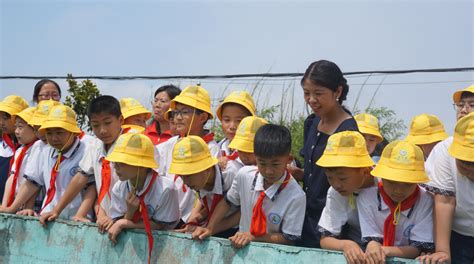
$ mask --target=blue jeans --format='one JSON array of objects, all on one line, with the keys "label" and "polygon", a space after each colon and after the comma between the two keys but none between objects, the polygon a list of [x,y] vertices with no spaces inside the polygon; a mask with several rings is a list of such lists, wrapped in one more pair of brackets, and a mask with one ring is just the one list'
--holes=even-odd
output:
[{"label": "blue jeans", "polygon": [[453,231],[452,230],[451,237],[451,242],[450,246],[451,250],[451,259],[453,264],[470,264],[474,263],[474,237],[462,235]]}]

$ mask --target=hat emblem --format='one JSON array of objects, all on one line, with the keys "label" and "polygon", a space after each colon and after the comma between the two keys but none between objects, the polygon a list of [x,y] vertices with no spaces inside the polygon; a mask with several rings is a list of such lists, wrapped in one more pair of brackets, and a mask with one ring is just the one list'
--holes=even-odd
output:
[{"label": "hat emblem", "polygon": [[178,150],[178,157],[183,158],[185,158],[185,152],[186,150],[184,146],[180,146]]},{"label": "hat emblem", "polygon": [[53,112],[53,113],[52,117],[55,118],[61,118],[62,116],[62,109],[58,108]]}]

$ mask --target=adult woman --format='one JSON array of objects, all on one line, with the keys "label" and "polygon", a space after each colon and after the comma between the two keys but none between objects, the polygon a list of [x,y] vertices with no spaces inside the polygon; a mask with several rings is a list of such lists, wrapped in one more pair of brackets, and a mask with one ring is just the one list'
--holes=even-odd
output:
[{"label": "adult woman", "polygon": [[154,98],[152,103],[153,109],[153,119],[149,126],[146,128],[145,133],[152,141],[154,145],[156,145],[164,142],[171,138],[172,136],[170,132],[169,122],[164,118],[164,115],[169,108],[171,100],[180,94],[181,90],[177,87],[173,85],[165,85],[160,87],[156,90],[154,94]]},{"label": "adult woman", "polygon": [[357,125],[355,120],[349,111],[342,106],[343,101],[345,100],[349,89],[347,82],[338,66],[332,62],[324,60],[320,60],[309,65],[301,81],[304,92],[304,98],[306,103],[311,107],[313,114],[308,117],[305,122],[304,137],[304,146],[301,153],[304,158],[304,167],[303,186],[307,199],[305,218],[303,229],[301,245],[309,247],[319,247],[318,222],[326,202],[326,197],[329,186],[327,178],[322,168],[314,164],[322,155],[327,143],[329,136],[337,132],[349,130],[353,130],[357,131]]},{"label": "adult woman", "polygon": [[60,87],[55,81],[47,79],[42,79],[35,85],[34,89],[33,98],[33,102],[37,104],[39,102],[43,100],[47,100],[51,99],[57,101],[61,100],[61,91]]}]

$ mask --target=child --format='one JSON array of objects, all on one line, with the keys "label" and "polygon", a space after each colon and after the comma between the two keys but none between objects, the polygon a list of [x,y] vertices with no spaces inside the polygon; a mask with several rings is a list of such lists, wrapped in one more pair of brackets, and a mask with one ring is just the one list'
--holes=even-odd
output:
[{"label": "child", "polygon": [[146,125],[147,120],[151,118],[151,112],[146,109],[139,101],[133,98],[120,98],[120,104],[122,115],[124,119],[124,123],[122,126],[123,129],[132,129],[138,133],[142,133],[145,131]]},{"label": "child", "polygon": [[173,114],[178,136],[173,137],[158,147],[160,162],[159,174],[170,178],[174,180],[178,190],[180,204],[181,220],[186,224],[193,208],[195,195],[193,190],[188,191],[181,178],[169,172],[169,167],[172,160],[172,153],[174,146],[179,139],[185,136],[190,135],[200,136],[207,144],[213,157],[217,157],[219,152],[219,148],[214,138],[214,134],[204,129],[204,126],[208,120],[213,118],[211,111],[211,104],[208,92],[200,86],[188,86],[177,96],[172,100],[170,106],[173,110]]},{"label": "child", "polygon": [[334,134],[329,137],[327,145],[322,157],[317,161],[317,165],[323,168],[331,186],[328,191],[325,208],[323,210],[318,226],[321,236],[320,244],[323,249],[344,251],[344,255],[349,263],[365,263],[365,255],[363,251],[360,247],[361,243],[360,239],[361,235],[356,203],[358,192],[362,189],[374,186],[374,178],[370,176],[370,172],[374,163],[367,150],[366,143],[363,136],[359,132],[353,131],[345,131]]},{"label": "child", "polygon": [[[435,214],[436,253],[429,256],[419,257],[423,260],[433,263],[451,262],[454,263],[470,263],[474,262],[474,228],[474,213],[472,209],[474,208],[474,199],[472,199],[474,192],[474,113],[471,113],[458,120],[455,128],[454,137],[450,137],[437,145],[428,159],[437,158],[433,164],[432,170],[429,176],[431,181],[427,185],[429,190],[434,193],[435,207]],[[449,162],[447,166],[440,162],[435,162],[445,156],[444,151],[444,146],[449,144],[447,158]],[[474,99],[473,95],[470,99]]]},{"label": "child", "polygon": [[145,228],[148,237],[149,245],[148,264],[150,262],[153,245],[152,229],[168,230],[174,228],[179,220],[179,206],[177,194],[173,181],[164,177],[158,177],[158,173],[154,171],[158,166],[154,158],[154,146],[151,140],[145,135],[133,133],[122,134],[118,139],[117,142],[111,153],[107,155],[106,159],[114,163],[114,168],[120,181],[113,186],[112,193],[112,204],[110,212],[110,217],[114,219],[114,223],[108,231],[110,240],[115,244],[117,243],[117,237],[123,229],[140,228]]},{"label": "child", "polygon": [[365,138],[366,145],[369,153],[374,161],[374,162],[378,162],[381,156],[375,156],[375,152],[377,145],[383,141],[383,138],[380,132],[379,127],[379,123],[377,117],[366,113],[362,113],[355,116],[354,117],[357,123],[359,130]]},{"label": "child", "polygon": [[431,152],[435,145],[447,138],[448,136],[443,125],[437,116],[428,114],[421,114],[413,118],[411,122],[409,133],[406,139],[408,141],[419,146],[423,150],[424,154],[426,160]]},{"label": "child", "polygon": [[[2,205],[4,207],[10,206],[13,202],[19,187],[23,181],[23,177],[26,165],[29,161],[32,146],[37,140],[33,127],[29,125],[32,117],[37,107],[30,107],[17,114],[12,116],[12,118],[15,124],[15,135],[18,141],[21,145],[16,151],[13,160],[10,175],[5,186],[5,194],[3,198]],[[27,202],[26,208],[33,209],[34,203],[34,198]]]},{"label": "child", "polygon": [[[43,123],[39,131],[45,134],[49,145],[43,151],[42,155],[38,157],[38,160],[32,160],[29,162],[39,164],[39,170],[30,170],[31,166],[27,166],[24,174],[25,180],[21,186],[15,199],[12,205],[1,211],[11,213],[15,213],[23,205],[28,201],[44,186],[47,191],[45,199],[42,206],[41,214],[49,213],[56,205],[71,181],[76,172],[78,165],[84,154],[86,146],[77,137],[81,132],[76,121],[76,115],[72,109],[63,105],[59,105],[52,108],[47,118]],[[76,213],[82,202],[81,197],[76,197],[59,216],[64,219],[71,219]]]},{"label": "child", "polygon": [[[181,232],[191,232],[195,230],[196,226],[203,225],[205,226],[212,215],[218,203],[228,191],[232,184],[234,174],[232,175],[223,175],[216,158],[211,156],[210,152],[204,140],[197,136],[188,136],[178,141],[174,146],[172,163],[170,165],[170,173],[180,176],[185,184],[197,192],[200,200],[194,207],[188,220],[185,227],[179,230]],[[224,224],[219,224],[218,236],[225,238],[234,235],[237,230],[233,227],[237,225],[241,214],[238,214],[237,218],[232,216],[239,210],[235,208],[226,214],[226,218],[233,218],[233,220],[223,221]]]},{"label": "child", "polygon": [[367,245],[365,252],[367,261],[375,263],[385,262],[386,257],[414,258],[425,252],[432,250],[434,246],[433,241],[432,197],[424,189],[419,187],[418,183],[426,183],[428,179],[424,167],[424,156],[422,150],[414,144],[404,141],[394,141],[386,146],[379,162],[371,173],[374,176],[382,179],[377,186],[362,190],[357,199],[357,204],[363,243]]},{"label": "child", "polygon": [[254,153],[254,142],[255,134],[259,128],[268,123],[266,120],[255,116],[250,116],[243,118],[237,129],[236,133],[229,146],[230,149],[234,149],[238,154],[241,163],[234,160],[229,160],[226,169],[230,169],[234,167],[238,169],[242,168],[244,164],[244,166],[253,166],[257,165],[256,160]]},{"label": "child", "polygon": [[239,248],[243,247],[252,241],[283,244],[291,244],[301,236],[306,203],[306,197],[300,186],[287,170],[287,164],[292,158],[290,154],[291,148],[291,136],[289,130],[282,126],[268,124],[261,127],[255,135],[254,148],[257,161],[257,167],[249,166],[241,169],[234,180],[232,186],[226,195],[225,199],[218,204],[206,228],[197,228],[192,236],[201,240],[216,233],[217,227],[232,206],[240,206],[241,215],[238,233],[229,239],[235,247]]},{"label": "child", "polygon": [[0,140],[0,199],[3,200],[5,184],[9,174],[11,166],[11,160],[16,150],[19,146],[14,135],[14,124],[11,118],[11,116],[20,112],[27,108],[28,104],[24,98],[15,95],[11,95],[4,98],[4,100],[0,102],[0,131],[1,135]]},{"label": "child", "polygon": [[228,146],[234,137],[238,126],[242,119],[247,116],[254,116],[256,111],[254,101],[250,94],[245,91],[234,91],[227,96],[219,106],[216,111],[216,114],[222,125],[222,130],[224,134],[225,138],[218,143],[220,149],[219,164],[222,169],[225,169],[228,160],[235,160],[238,158],[237,153],[230,150]]},{"label": "child", "polygon": [[167,110],[164,115],[164,119],[169,122],[169,134],[173,137],[177,135],[178,135],[176,127],[176,122],[175,124],[173,111],[171,108]]},{"label": "child", "polygon": [[44,226],[47,221],[53,221],[61,212],[82,190],[95,181],[95,188],[98,196],[96,209],[97,221],[99,232],[107,231],[112,225],[113,221],[110,215],[111,203],[110,196],[110,192],[113,186],[118,180],[118,178],[112,164],[106,158],[107,154],[112,150],[115,143],[122,131],[123,118],[121,113],[119,101],[115,98],[107,95],[103,95],[92,100],[88,109],[88,116],[93,131],[97,138],[90,142],[82,159],[79,164],[79,170],[64,193],[63,196],[55,208],[48,214],[41,216],[40,221]]}]

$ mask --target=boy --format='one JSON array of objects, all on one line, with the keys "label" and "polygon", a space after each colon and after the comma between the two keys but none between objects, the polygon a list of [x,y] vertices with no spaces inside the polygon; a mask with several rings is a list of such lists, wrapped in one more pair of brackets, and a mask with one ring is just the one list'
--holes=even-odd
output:
[{"label": "boy", "polygon": [[[198,193],[199,201],[193,209],[185,227],[177,231],[180,232],[193,232],[197,226],[201,225],[205,226],[212,215],[218,203],[231,187],[234,175],[223,175],[220,168],[217,164],[218,162],[216,158],[211,156],[210,152],[204,140],[197,136],[188,136],[178,141],[174,146],[172,163],[170,165],[170,173],[180,176],[185,184]],[[240,217],[240,213],[236,217],[232,216],[238,211],[236,207],[225,214],[226,218],[232,218],[232,220],[223,220],[224,225],[219,224],[218,236],[225,238],[234,235],[237,230],[233,227],[237,225]]]},{"label": "boy", "polygon": [[241,215],[238,233],[229,238],[234,247],[241,248],[253,241],[283,244],[291,244],[301,236],[306,204],[306,197],[300,186],[287,170],[287,165],[291,160],[291,136],[289,130],[282,126],[268,124],[261,127],[255,135],[254,148],[258,167],[249,166],[241,169],[234,180],[231,188],[226,195],[224,200],[218,204],[206,228],[197,228],[193,233],[193,238],[201,240],[216,233],[217,227],[232,206],[240,206]]},{"label": "boy", "polygon": [[[64,192],[68,186],[78,167],[79,162],[83,157],[86,146],[81,142],[77,136],[81,133],[76,121],[76,115],[72,109],[63,105],[59,105],[52,108],[47,118],[43,123],[39,131],[45,134],[49,144],[43,151],[43,155],[39,156],[37,160],[32,160],[29,162],[39,164],[38,171],[27,165],[24,178],[27,180],[23,182],[13,203],[10,207],[4,208],[1,211],[9,213],[14,213],[29,200],[44,186],[47,191],[41,210],[41,214],[47,214],[55,207]],[[60,215],[61,219],[71,219],[76,213],[82,202],[80,197],[76,197]]]},{"label": "boy", "polygon": [[379,123],[377,117],[366,113],[362,113],[355,116],[354,117],[360,132],[361,132],[365,139],[366,145],[369,153],[374,161],[374,162],[378,162],[381,156],[374,156],[377,145],[383,141],[383,137],[380,132],[379,127]]},{"label": "boy", "polygon": [[[22,185],[25,168],[29,160],[32,145],[36,142],[37,138],[34,131],[33,127],[30,126],[31,119],[37,107],[30,107],[17,114],[12,116],[15,126],[15,135],[18,141],[21,145],[16,151],[14,156],[10,175],[5,186],[5,194],[3,198],[2,205],[4,207],[10,206],[13,202],[19,187]],[[34,198],[27,202],[26,208],[32,209],[34,205]]]},{"label": "boy", "polygon": [[425,160],[427,159],[435,145],[441,141],[445,140],[448,136],[443,125],[437,116],[428,114],[423,114],[416,116],[412,119],[408,135],[406,140],[414,144],[419,146],[424,152]]},{"label": "boy", "polygon": [[330,185],[326,201],[326,205],[323,210],[318,226],[321,236],[320,242],[321,248],[326,249],[343,251],[348,263],[361,263],[365,262],[365,255],[363,251],[360,247],[360,239],[361,235],[356,203],[356,199],[360,190],[369,187],[374,186],[374,178],[369,174],[374,164],[367,150],[366,143],[363,136],[359,132],[353,131],[345,131],[334,134],[329,137],[327,145],[322,156],[316,163],[324,169]]},{"label": "boy", "polygon": [[110,212],[110,216],[114,219],[114,223],[108,231],[110,240],[115,244],[117,243],[117,237],[123,229],[140,228],[145,228],[148,238],[149,245],[148,264],[150,262],[153,245],[152,229],[167,230],[174,228],[179,220],[179,207],[177,193],[173,181],[164,177],[158,177],[158,173],[154,171],[158,166],[154,158],[154,146],[151,140],[144,134],[128,133],[120,136],[117,141],[116,145],[110,154],[107,155],[106,159],[115,164],[114,168],[120,181],[115,184],[112,190],[112,204]]},{"label": "boy", "polygon": [[3,101],[0,101],[0,131],[1,135],[0,140],[0,199],[3,200],[5,184],[9,174],[11,166],[11,160],[17,148],[19,147],[16,141],[14,134],[14,130],[15,130],[13,121],[11,120],[11,116],[20,112],[27,108],[28,104],[25,99],[19,96],[13,95],[5,97]]},{"label": "boy", "polygon": [[370,263],[376,263],[385,262],[386,257],[414,258],[425,252],[432,250],[434,246],[433,240],[432,197],[424,189],[419,187],[418,183],[426,183],[428,178],[425,172],[423,151],[417,146],[405,141],[394,141],[386,146],[379,162],[370,174],[383,180],[376,186],[362,190],[357,199],[357,204],[363,243],[367,245],[365,252],[366,258]]},{"label": "boy", "polygon": [[112,226],[113,221],[110,215],[111,202],[110,197],[110,192],[113,186],[118,180],[118,178],[113,167],[113,164],[106,160],[106,156],[112,150],[115,143],[122,131],[123,118],[121,112],[119,103],[117,99],[111,96],[103,95],[92,100],[88,109],[88,116],[93,131],[97,138],[93,139],[88,146],[82,159],[79,164],[79,170],[64,193],[57,205],[49,214],[45,214],[40,217],[41,224],[45,226],[46,221],[53,221],[62,211],[82,190],[95,182],[96,192],[98,195],[96,210],[98,229],[100,233],[106,231]]},{"label": "boy", "polygon": [[122,115],[124,119],[124,123],[122,126],[123,129],[131,129],[139,133],[143,133],[145,131],[146,125],[147,120],[151,118],[151,112],[146,109],[139,101],[133,98],[120,98],[120,104]]}]

